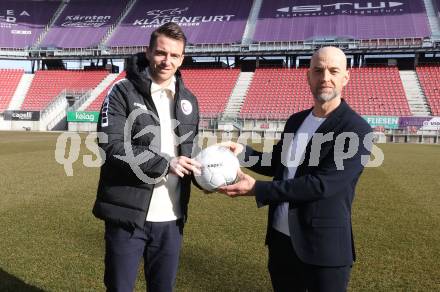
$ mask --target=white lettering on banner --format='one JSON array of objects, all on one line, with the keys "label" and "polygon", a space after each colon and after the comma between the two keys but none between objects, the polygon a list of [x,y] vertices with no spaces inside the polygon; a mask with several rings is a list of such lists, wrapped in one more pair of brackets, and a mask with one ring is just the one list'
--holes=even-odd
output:
[{"label": "white lettering on banner", "polygon": [[339,2],[331,4],[303,5],[283,7],[276,10],[275,17],[279,18],[303,16],[325,16],[339,14],[386,14],[401,13],[405,10],[401,8],[393,8],[395,7],[399,7],[405,4],[401,2],[388,2],[382,1],[377,4],[373,4],[373,2],[368,2],[364,4],[356,2]]},{"label": "white lettering on banner", "polygon": [[0,19],[0,28],[5,28],[9,29],[16,26],[18,25],[14,23],[14,24],[2,22],[1,21]]},{"label": "white lettering on banner", "polygon": [[11,30],[11,34],[22,35],[31,35],[32,33],[32,31],[22,30]]},{"label": "white lettering on banner", "polygon": [[104,16],[93,15],[89,16],[77,15],[70,15],[65,17],[65,21],[60,25],[63,27],[93,27],[97,28],[107,24],[111,21],[112,17],[108,15]]},{"label": "white lettering on banner", "polygon": [[423,123],[423,127],[419,129],[421,130],[436,130],[436,131],[440,130],[440,117],[435,117],[427,121],[424,121]]},{"label": "white lettering on banner", "polygon": [[[321,7],[321,5],[309,5],[305,6],[296,6],[292,7],[292,12],[304,13],[307,12],[318,12],[322,10]],[[287,12],[289,12],[289,7],[287,7]]]},{"label": "white lettering on banner", "polygon": [[11,117],[17,118],[21,120],[31,120],[32,118],[32,113],[30,112],[26,112],[28,113],[12,113]]},{"label": "white lettering on banner", "polygon": [[396,117],[367,117],[367,119],[366,119],[369,124],[378,124],[391,125],[398,124],[398,118]]},{"label": "white lettering on banner", "polygon": [[[31,16],[30,13],[25,10],[21,11],[17,13],[16,12],[15,10],[6,9],[4,16],[0,11],[0,22],[6,22],[11,24],[15,24],[17,22],[17,18],[16,15],[20,16],[21,17],[29,17]],[[8,28],[10,27],[6,27],[0,26],[0,27],[4,28]]]},{"label": "white lettering on banner", "polygon": [[111,16],[95,16],[97,15],[91,16],[84,16],[77,15],[73,16],[66,16],[65,20],[72,21],[101,21],[101,22],[105,21],[109,21],[111,18]]},{"label": "white lettering on banner", "polygon": [[77,120],[86,120],[92,122],[94,121],[94,115],[92,114],[88,114],[84,112],[75,112],[75,116]]},{"label": "white lettering on banner", "polygon": [[150,25],[161,25],[171,21],[182,25],[194,23],[201,24],[199,23],[220,22],[229,22],[235,15],[219,15],[215,16],[206,16],[200,17],[202,16],[190,17],[166,17],[159,19],[137,19],[133,22],[133,26],[142,26],[142,27]]},{"label": "white lettering on banner", "polygon": [[231,14],[223,15],[199,16],[183,16],[182,13],[184,12],[188,12],[190,8],[186,7],[184,8],[178,8],[161,10],[157,9],[148,11],[146,12],[147,18],[136,19],[132,24],[134,26],[139,26],[145,28],[147,28],[159,26],[171,21],[177,23],[181,26],[197,26],[203,23],[220,22],[230,22],[235,15]]}]

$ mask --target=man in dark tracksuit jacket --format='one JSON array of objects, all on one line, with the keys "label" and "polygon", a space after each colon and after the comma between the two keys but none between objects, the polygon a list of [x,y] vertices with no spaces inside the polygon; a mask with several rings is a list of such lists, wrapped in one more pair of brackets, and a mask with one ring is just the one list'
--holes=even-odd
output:
[{"label": "man in dark tracksuit jacket", "polygon": [[369,157],[372,141],[371,128],[365,120],[350,108],[348,104],[341,98],[342,89],[348,83],[349,73],[346,69],[346,57],[342,51],[334,47],[323,47],[313,55],[308,73],[308,81],[314,100],[314,108],[293,114],[286,123],[281,141],[274,146],[271,161],[265,164],[267,155],[236,143],[230,142],[230,147],[236,154],[242,153],[246,162],[251,158],[259,161],[249,168],[258,173],[273,177],[273,181],[257,181],[250,176],[243,173],[239,174],[240,181],[234,185],[222,187],[221,191],[230,196],[254,195],[259,206],[269,205],[269,218],[266,241],[268,246],[269,260],[268,266],[274,291],[279,292],[289,291],[302,292],[346,292],[352,263],[355,259],[355,252],[351,220],[351,209],[357,182]]},{"label": "man in dark tracksuit jacket", "polygon": [[[195,97],[184,85],[178,69],[182,62],[186,39],[179,26],[173,23],[167,23],[153,32],[147,53],[135,55],[127,63],[127,77],[114,85],[103,103],[97,130],[106,134],[107,138],[100,140],[99,146],[106,152],[106,158],[101,170],[96,202],[93,209],[93,215],[105,221],[105,237],[106,245],[104,281],[108,291],[133,291],[140,260],[143,256],[145,263],[145,273],[148,291],[172,291],[175,283],[183,226],[187,216],[192,171],[198,172],[198,163],[191,159],[193,143],[198,131],[199,115],[198,104]],[[177,120],[176,125],[173,124],[173,119]]]}]

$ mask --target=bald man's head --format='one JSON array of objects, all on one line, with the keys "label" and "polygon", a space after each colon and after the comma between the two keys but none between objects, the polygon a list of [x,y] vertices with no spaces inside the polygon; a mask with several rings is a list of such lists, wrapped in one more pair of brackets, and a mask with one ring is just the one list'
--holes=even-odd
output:
[{"label": "bald man's head", "polygon": [[320,60],[328,58],[332,58],[333,59],[340,64],[341,67],[346,68],[347,66],[347,61],[345,53],[340,49],[336,47],[328,46],[327,47],[323,47],[317,50],[313,55],[311,60],[310,67],[312,67],[314,63],[315,63]]},{"label": "bald man's head", "polygon": [[317,101],[322,102],[326,102],[336,98],[341,98],[342,89],[347,85],[349,78],[349,73],[346,68],[347,64],[346,56],[339,48],[333,47],[323,47],[314,53],[311,60],[310,67],[308,71],[308,81],[312,94]]}]

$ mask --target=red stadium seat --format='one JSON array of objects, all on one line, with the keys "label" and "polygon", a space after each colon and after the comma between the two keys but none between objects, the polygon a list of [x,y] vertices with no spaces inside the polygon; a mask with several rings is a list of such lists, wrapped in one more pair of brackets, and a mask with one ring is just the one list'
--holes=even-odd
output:
[{"label": "red stadium seat", "polygon": [[[239,69],[182,69],[181,71],[185,85],[195,94],[198,100],[201,114],[204,117],[217,117],[223,112],[234,87],[240,71]],[[108,91],[112,85],[105,89],[86,110],[89,111],[95,111],[99,110]],[[116,78],[115,82],[125,77],[125,72],[123,72]]]},{"label": "red stadium seat", "polygon": [[[240,114],[242,118],[255,118],[259,117],[268,118],[274,117],[283,119],[288,118],[291,114],[309,108],[313,105],[313,100],[307,82],[306,74],[307,68],[291,69],[280,68],[275,69],[269,68],[259,68],[256,71],[244,104]],[[399,74],[398,69],[394,67],[368,67],[364,68],[355,68],[351,69],[351,80],[346,88],[344,89],[343,96],[352,107],[359,113],[365,115],[411,115]],[[283,111],[273,114],[274,110],[283,108]]]},{"label": "red stadium seat", "polygon": [[63,90],[86,91],[95,88],[108,74],[108,72],[104,70],[93,71],[73,70],[41,70],[36,73],[30,88],[21,108],[24,110],[44,110]]},{"label": "red stadium seat", "polygon": [[25,71],[21,69],[1,69],[0,72],[0,113],[7,109],[11,100],[20,81]]},{"label": "red stadium seat", "polygon": [[431,109],[432,115],[436,116],[440,116],[440,67],[439,63],[434,65],[426,65],[417,67],[416,70],[420,83],[425,94],[429,105]]},{"label": "red stadium seat", "polygon": [[238,78],[240,71],[239,69],[181,69],[182,75],[185,84],[197,97],[199,104],[201,116],[206,117],[216,117],[222,114]]}]

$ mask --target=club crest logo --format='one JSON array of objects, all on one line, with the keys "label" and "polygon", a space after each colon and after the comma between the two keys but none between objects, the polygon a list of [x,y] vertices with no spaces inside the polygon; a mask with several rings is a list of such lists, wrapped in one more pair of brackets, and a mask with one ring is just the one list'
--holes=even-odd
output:
[{"label": "club crest logo", "polygon": [[167,17],[178,16],[185,12],[189,10],[189,7],[184,7],[186,8],[163,9],[165,10],[156,9],[148,11],[147,11],[146,15],[148,16],[152,16],[154,18],[162,18]]},{"label": "club crest logo", "polygon": [[192,113],[193,109],[192,104],[187,100],[182,100],[181,103],[182,112],[186,115],[190,115]]}]

